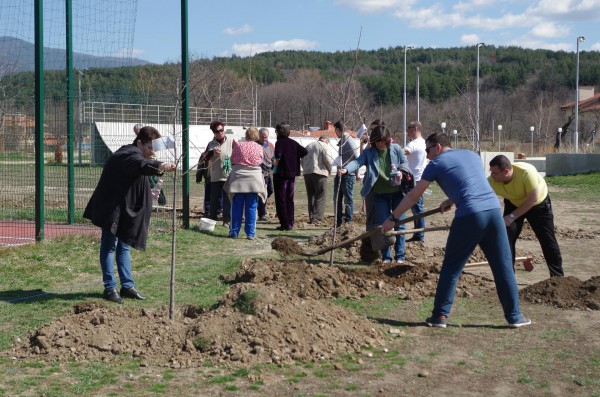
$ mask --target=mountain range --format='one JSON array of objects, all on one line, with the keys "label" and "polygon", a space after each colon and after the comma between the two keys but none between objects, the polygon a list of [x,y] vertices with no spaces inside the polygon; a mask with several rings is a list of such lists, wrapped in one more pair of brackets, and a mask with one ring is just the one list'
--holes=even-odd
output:
[{"label": "mountain range", "polygon": [[[34,44],[14,37],[6,36],[0,37],[0,75],[29,71],[33,71],[35,67],[35,48]],[[131,58],[104,56],[97,56],[73,52],[73,66],[75,69],[98,68],[106,68],[128,66],[141,66],[150,64],[150,62],[136,58]],[[65,69],[66,61],[66,49],[61,49],[44,47],[43,53],[45,70],[58,70]]]}]

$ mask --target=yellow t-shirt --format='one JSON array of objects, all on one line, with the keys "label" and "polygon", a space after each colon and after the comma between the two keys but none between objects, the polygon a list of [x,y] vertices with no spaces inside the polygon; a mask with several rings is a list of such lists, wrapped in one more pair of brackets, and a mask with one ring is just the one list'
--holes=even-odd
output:
[{"label": "yellow t-shirt", "polygon": [[506,184],[496,181],[490,176],[488,180],[492,188],[497,195],[507,199],[518,208],[526,199],[527,194],[539,187],[539,195],[538,200],[535,205],[541,203],[546,197],[548,193],[547,185],[544,179],[539,173],[533,165],[521,162],[517,162],[512,165],[513,173],[512,180]]}]

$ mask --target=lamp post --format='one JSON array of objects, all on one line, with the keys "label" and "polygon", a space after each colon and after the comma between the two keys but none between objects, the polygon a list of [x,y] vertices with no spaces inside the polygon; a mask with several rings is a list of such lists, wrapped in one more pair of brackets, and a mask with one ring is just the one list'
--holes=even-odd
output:
[{"label": "lamp post", "polygon": [[562,137],[562,129],[560,126],[558,129],[558,150],[559,152],[561,147],[562,141],[561,143]]},{"label": "lamp post", "polygon": [[476,150],[479,155],[480,153],[480,141],[479,122],[480,118],[479,107],[479,81],[480,51],[480,47],[484,45],[484,43],[477,43],[477,63],[476,94],[476,129],[475,127],[476,133]]},{"label": "lamp post", "polygon": [[407,64],[406,60],[407,56],[407,51],[415,48],[413,46],[404,46],[404,81],[403,104],[403,147],[406,147],[407,141],[407,114],[406,116],[407,111],[406,96],[407,98],[406,89],[406,84]]},{"label": "lamp post", "polygon": [[577,39],[576,65],[576,91],[575,114],[575,121],[574,142],[574,146],[575,153],[578,153],[578,134],[579,120],[578,116],[579,112],[579,43],[581,43],[585,40],[585,36],[578,36]]},{"label": "lamp post", "polygon": [[442,132],[445,133],[446,126],[446,122],[442,122],[441,124]]},{"label": "lamp post", "polygon": [[535,130],[534,126],[532,126],[530,127],[531,137],[531,157],[533,157],[533,150],[534,134],[534,130]]},{"label": "lamp post", "polygon": [[457,148],[457,131],[458,130],[454,129],[453,132],[455,144],[454,147]]},{"label": "lamp post", "polygon": [[498,151],[502,150],[501,149],[501,137],[502,125],[498,125],[497,127],[498,131]]},{"label": "lamp post", "polygon": [[417,121],[420,121],[420,69],[418,66],[416,69],[416,87],[417,107]]}]

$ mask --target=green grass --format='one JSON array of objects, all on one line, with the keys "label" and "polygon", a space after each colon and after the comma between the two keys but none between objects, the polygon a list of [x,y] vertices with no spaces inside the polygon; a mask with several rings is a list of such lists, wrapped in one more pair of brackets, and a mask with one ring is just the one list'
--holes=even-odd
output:
[{"label": "green grass", "polygon": [[600,194],[600,172],[595,172],[591,173],[568,176],[557,176],[547,177],[546,181],[552,193],[552,197],[558,199],[570,201],[587,201],[596,200]]}]

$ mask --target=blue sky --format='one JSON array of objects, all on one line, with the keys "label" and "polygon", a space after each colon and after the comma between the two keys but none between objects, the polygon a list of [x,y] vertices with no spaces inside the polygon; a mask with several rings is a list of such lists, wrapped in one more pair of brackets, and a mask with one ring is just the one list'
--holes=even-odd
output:
[{"label": "blue sky", "polygon": [[[575,51],[577,36],[585,36],[586,41],[580,44],[580,51],[600,50],[600,0],[473,0],[453,1],[403,0],[223,0],[216,1],[189,0],[189,52],[197,57],[227,56],[232,55],[246,56],[265,51],[291,49],[329,52],[355,50],[362,26],[361,49],[366,50],[408,45],[437,48],[470,46],[480,42],[498,46],[515,45],[527,48]],[[138,5],[133,56],[157,63],[180,60],[180,0],[138,0]]]}]

